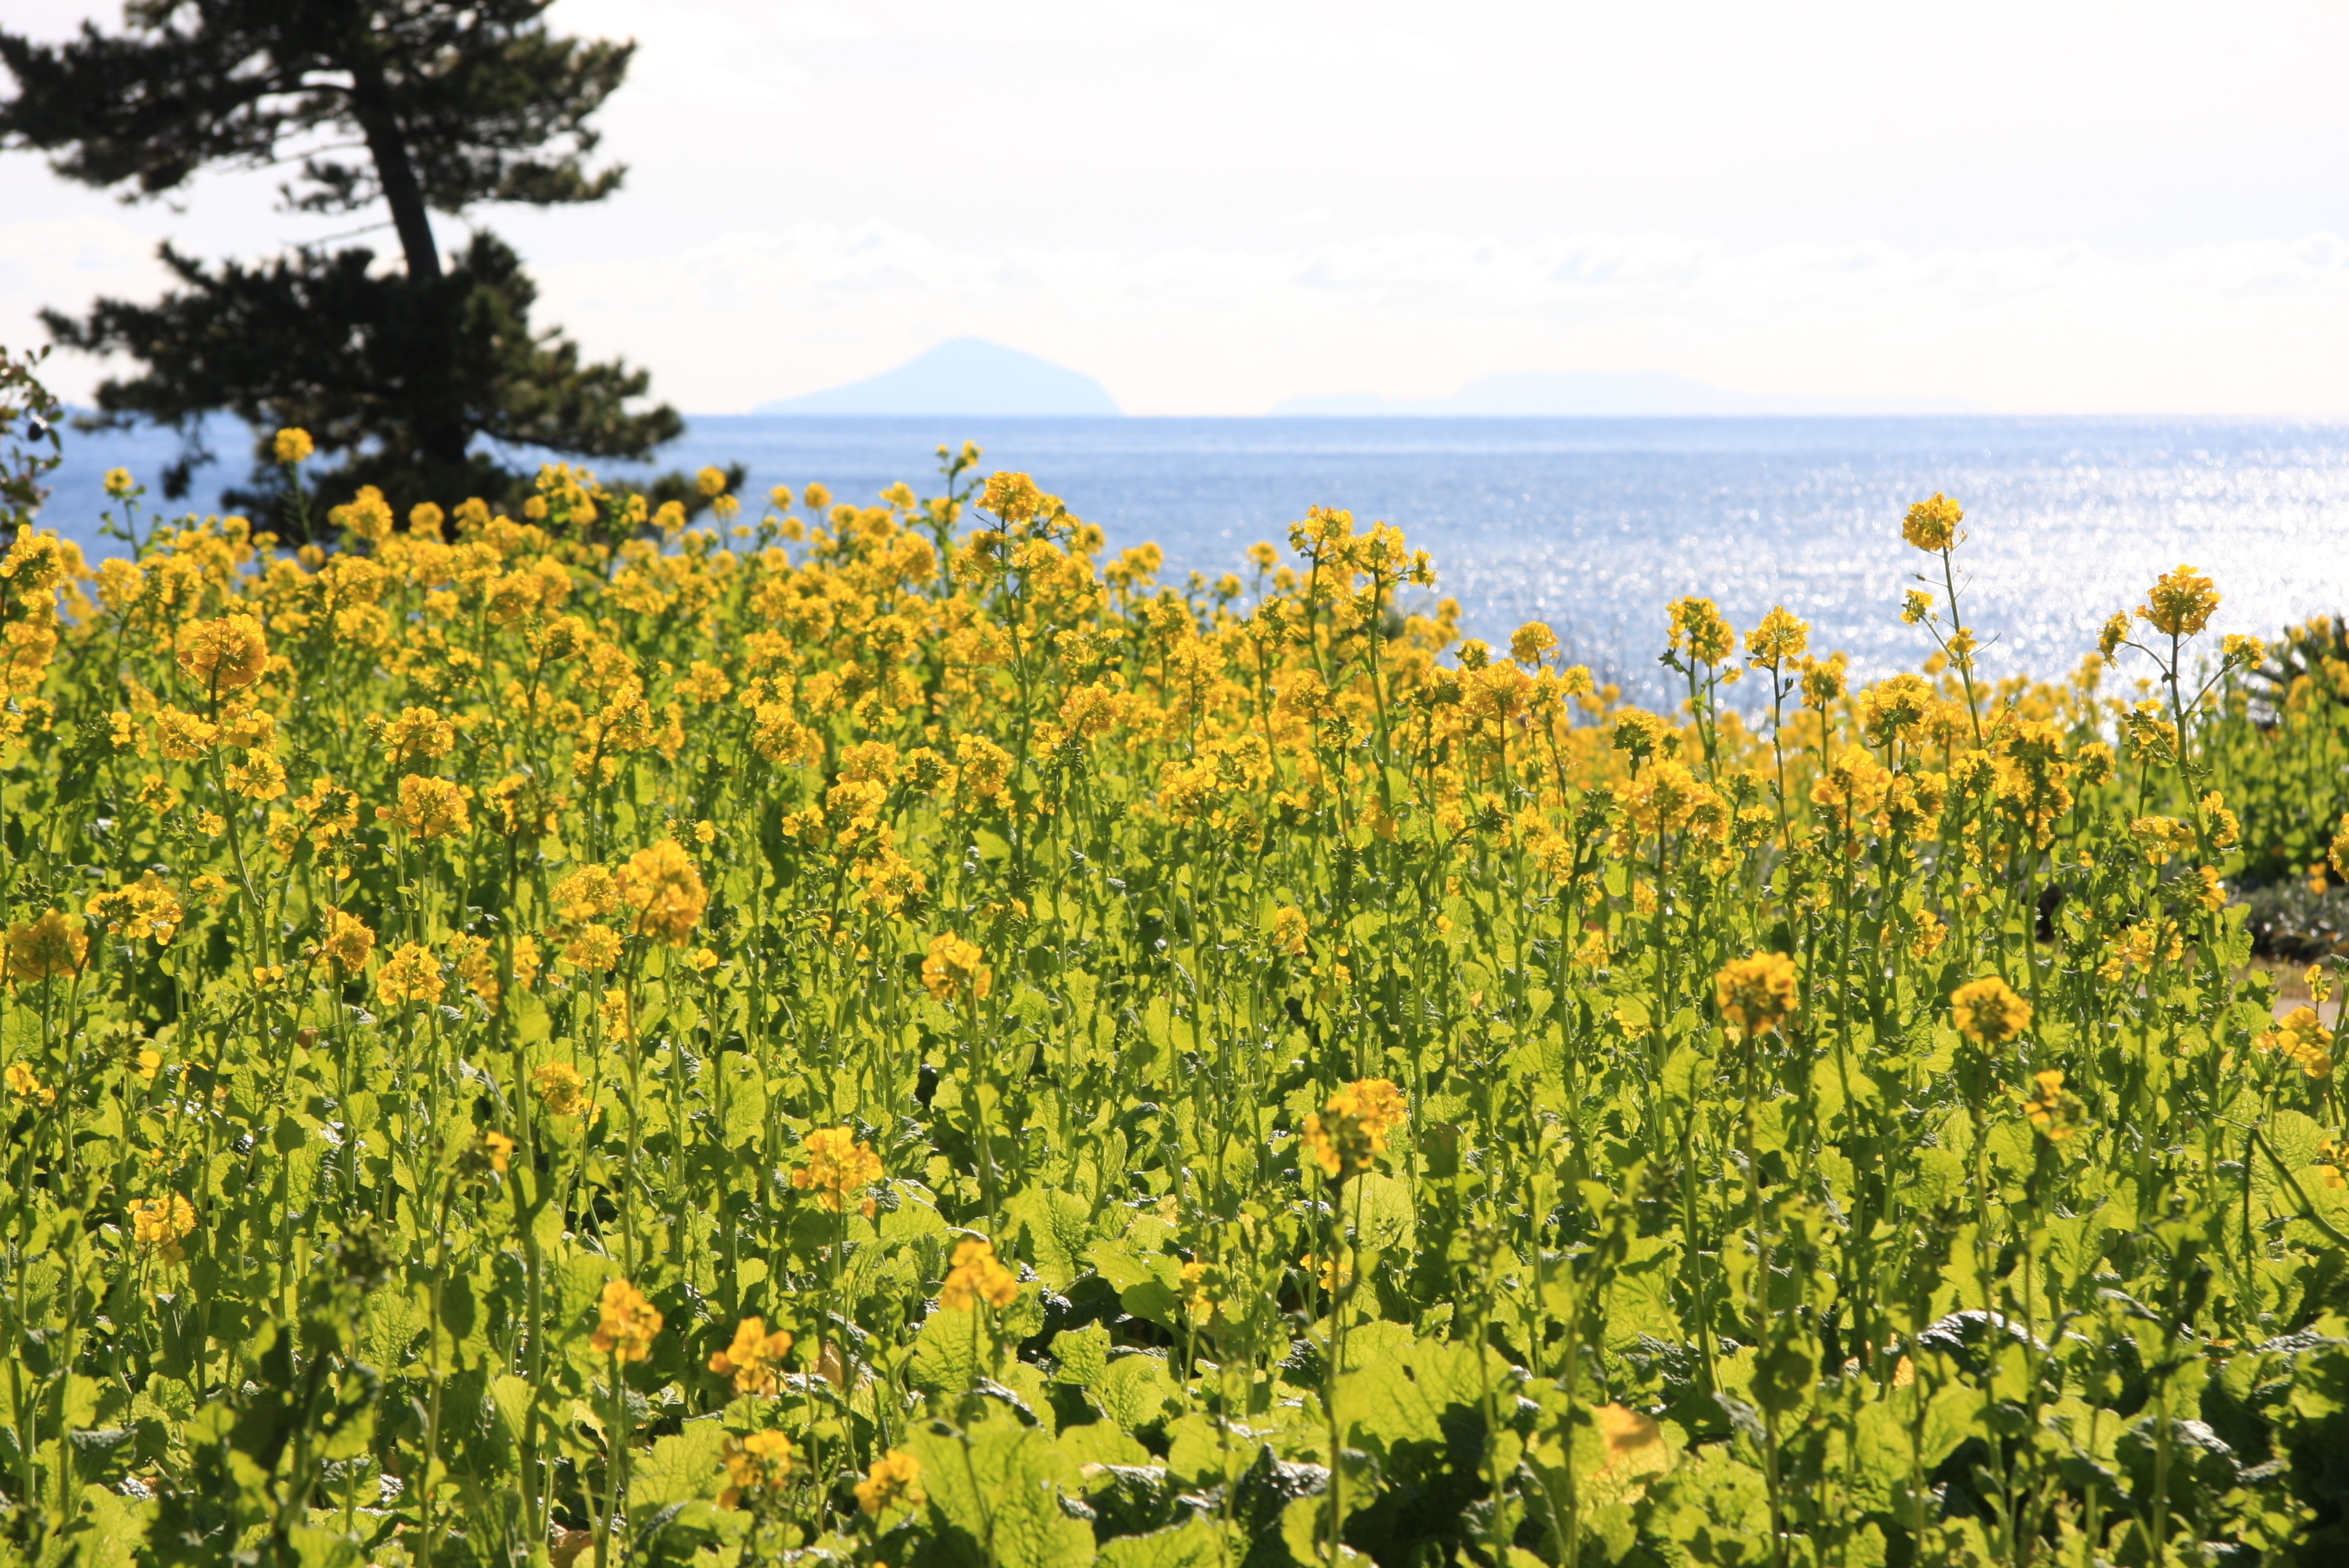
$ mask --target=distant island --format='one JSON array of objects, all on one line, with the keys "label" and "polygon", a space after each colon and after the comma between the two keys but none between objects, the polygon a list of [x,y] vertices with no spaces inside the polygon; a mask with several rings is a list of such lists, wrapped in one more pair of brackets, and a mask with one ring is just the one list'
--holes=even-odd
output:
[{"label": "distant island", "polygon": [[1274,416],[1648,416],[1772,414],[1979,413],[1979,407],[1957,399],[1891,397],[1787,397],[1740,393],[1669,372],[1524,372],[1490,375],[1473,380],[1448,397],[1396,399],[1371,394],[1343,394],[1293,397],[1277,403],[1270,411]]},{"label": "distant island", "polygon": [[1025,352],[974,337],[949,339],[896,368],[840,387],[760,404],[753,411],[760,415],[961,417],[982,416],[1121,417],[1123,411],[1098,380]]}]

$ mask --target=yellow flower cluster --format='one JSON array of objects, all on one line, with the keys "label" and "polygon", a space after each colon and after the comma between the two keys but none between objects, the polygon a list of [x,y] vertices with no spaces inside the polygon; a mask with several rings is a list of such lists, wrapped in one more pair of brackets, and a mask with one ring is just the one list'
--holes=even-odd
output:
[{"label": "yellow flower cluster", "polygon": [[1909,507],[1902,525],[1902,538],[1916,549],[1935,554],[1951,550],[1957,542],[1964,511],[1955,500],[1937,491],[1929,499]]},{"label": "yellow flower cluster", "polygon": [[181,1243],[195,1230],[196,1213],[189,1200],[177,1192],[162,1196],[139,1200],[129,1205],[134,1241],[141,1247],[153,1247],[168,1261],[180,1261],[183,1254]]},{"label": "yellow flower cluster", "polygon": [[717,1501],[725,1509],[746,1510],[762,1507],[771,1496],[785,1486],[792,1474],[794,1448],[790,1437],[780,1431],[763,1430],[729,1440],[723,1458],[729,1483]]},{"label": "yellow flower cluster", "polygon": [[2023,1109],[2035,1130],[2052,1142],[2060,1142],[2071,1138],[2085,1119],[2085,1104],[2064,1088],[2065,1075],[2062,1070],[2047,1069],[2034,1075],[2035,1092],[2024,1100]]},{"label": "yellow flower cluster", "polygon": [[30,921],[11,923],[5,930],[6,975],[11,981],[36,982],[76,975],[82,970],[88,952],[88,939],[79,920],[54,909]]},{"label": "yellow flower cluster", "polygon": [[1367,1171],[1386,1150],[1390,1139],[1407,1118],[1408,1105],[1399,1087],[1385,1078],[1368,1078],[1350,1083],[1330,1096],[1321,1111],[1307,1115],[1301,1130],[1306,1150],[1314,1163],[1332,1181],[1341,1181],[1354,1172]]},{"label": "yellow flower cluster", "polygon": [[835,1213],[843,1212],[849,1202],[882,1177],[882,1165],[876,1154],[857,1140],[850,1128],[816,1129],[806,1135],[803,1143],[808,1161],[792,1171],[790,1178],[792,1188],[813,1192],[819,1203]]},{"label": "yellow flower cluster", "polygon": [[2334,1032],[2324,1026],[2316,1009],[2304,1006],[2292,1010],[2272,1026],[2257,1037],[2254,1043],[2261,1050],[2280,1054],[2299,1067],[2304,1075],[2313,1079],[2328,1079],[2334,1070]]},{"label": "yellow flower cluster", "polygon": [[2159,578],[2137,614],[2164,634],[2175,637],[2191,636],[2202,632],[2221,600],[2211,579],[2196,573],[2191,566],[2182,564]]},{"label": "yellow flower cluster", "polygon": [[631,1281],[615,1276],[605,1284],[599,1295],[597,1322],[590,1341],[595,1349],[624,1362],[643,1360],[649,1357],[653,1342],[663,1327],[663,1315]]},{"label": "yellow flower cluster", "polygon": [[680,946],[688,943],[702,917],[709,895],[695,863],[675,839],[664,839],[649,848],[635,852],[615,878],[616,897],[635,913],[634,932]]},{"label": "yellow flower cluster", "polygon": [[[1423,1353],[1477,1355],[1533,1426],[1493,1508],[1569,1461],[1619,1493],[1672,1466],[1748,1466],[1753,1452],[1666,1442],[1668,1392],[1582,1322],[1705,1334],[1735,1334],[1788,1441],[1818,1446],[1813,1370],[1854,1399],[1933,1376],[1896,1357],[1907,1309],[1850,1291],[1848,1214],[1939,1247],[1910,1143],[2005,1080],[2042,1150],[2040,1202],[2088,1214],[2111,1191],[2077,1185],[2114,1051],[2181,1035],[2110,1019],[2243,1018],[2236,872],[2349,878],[2349,832],[2320,746],[2282,805],[2266,729],[2305,735],[2349,689],[2349,645],[2279,643],[2287,682],[2239,634],[2208,694],[2179,683],[2174,645],[2214,620],[2216,586],[2181,567],[2102,639],[2168,678],[2114,696],[2101,659],[2057,685],[1986,675],[1959,614],[1963,509],[1940,494],[1908,510],[1902,538],[1941,561],[1902,605],[1927,658],[1909,673],[1851,665],[1782,605],[1744,634],[1711,598],[1671,603],[1666,686],[1602,686],[1539,621],[1477,641],[1397,529],[1319,508],[1226,578],[1170,582],[1154,547],[1116,551],[1027,474],[954,471],[937,500],[905,489],[724,529],[737,502],[719,469],[659,506],[554,468],[524,497],[439,507],[364,490],[325,513],[339,534],[286,546],[241,519],[186,519],[92,573],[67,542],[28,530],[0,558],[0,761],[23,808],[4,964],[17,994],[0,1068],[21,1142],[8,1168],[97,1183],[120,1345],[170,1343],[152,1278],[196,1231],[254,1265],[201,1277],[248,1325],[285,1310],[332,1216],[376,1213],[398,1245],[497,1294],[386,1367],[403,1399],[460,1358],[537,1409],[605,1423],[595,1463],[520,1475],[519,1449],[385,1431],[424,1511],[523,1493],[530,1521],[587,1510],[633,1552],[657,1514],[629,1470],[679,1408],[774,1422],[727,1449],[730,1551],[934,1554],[920,1462],[952,1437],[1119,1465],[1169,1435],[1181,1470],[1239,1389],[1283,1463],[1362,1441],[1275,1418],[1299,1398],[1344,1427],[1389,1349],[1284,1359],[1290,1341],[1409,1315]],[[1707,1099],[1735,1072],[1812,1191],[1799,1205],[1643,1202],[1632,1161],[1734,1171],[1741,1119]],[[2252,1091],[2332,1124],[2334,1038],[2319,975],[2306,1006],[2256,1035]],[[1164,1351],[1086,1383],[1097,1335],[1039,1338],[1037,1308],[1109,1277]],[[1770,1224],[1819,1260],[1682,1295],[1646,1285],[1770,1250]],[[2115,1091],[2114,1113],[2158,1124],[2187,1190],[2209,1141],[2181,1133],[2187,1101]],[[1970,1280],[2019,1233],[2004,1204],[1915,1277]],[[1865,1018],[1880,1048],[1834,1086],[1808,1059],[1819,1020]],[[1550,1268],[1552,1235],[1613,1235],[1637,1219],[1638,1270]],[[1864,1135],[1886,1167],[1858,1212],[1820,1140]],[[1495,1292],[1488,1334],[1430,1300],[1468,1262]],[[2262,1258],[2300,1245],[2262,1185],[2250,1192]],[[253,1370],[216,1346],[191,1381],[201,1408]],[[2243,1027],[2175,1047],[2220,1082]],[[927,1476],[937,1517],[968,1531],[960,1470]],[[673,1382],[657,1294],[706,1370]],[[1955,1074],[1925,1065],[1941,1019],[1973,1046]],[[308,438],[273,442],[298,518]],[[2278,1133],[2304,1185],[2341,1163]],[[16,1198],[46,1215],[68,1190],[35,1180]],[[1061,1423],[1089,1399],[1110,1424]]]},{"label": "yellow flower cluster", "polygon": [[1981,1044],[2002,1044],[2012,1040],[2030,1026],[2033,1011],[2029,1002],[2016,993],[1999,976],[1986,976],[1959,986],[1950,997],[1955,1026],[1965,1038]]},{"label": "yellow flower cluster", "polygon": [[875,1460],[853,1490],[861,1513],[874,1520],[904,1508],[918,1507],[926,1500],[921,1480],[921,1467],[916,1457],[903,1449],[894,1449]]},{"label": "yellow flower cluster", "polygon": [[771,1395],[778,1391],[782,1360],[793,1343],[793,1336],[782,1330],[769,1331],[763,1317],[753,1315],[742,1318],[728,1348],[712,1354],[708,1362],[709,1370],[730,1377],[737,1393],[750,1395]]},{"label": "yellow flower cluster", "polygon": [[998,1258],[991,1240],[973,1237],[957,1243],[938,1299],[947,1310],[966,1311],[981,1303],[998,1308],[1009,1307],[1018,1297],[1018,1280]]},{"label": "yellow flower cluster", "polygon": [[1723,1017],[1753,1036],[1778,1031],[1795,1010],[1798,1001],[1796,967],[1792,958],[1785,954],[1762,952],[1725,965],[1716,977],[1716,1000]]},{"label": "yellow flower cluster", "polygon": [[977,944],[949,933],[935,936],[921,968],[922,981],[932,997],[947,1004],[966,998],[975,1001],[986,998],[991,991],[993,976],[991,968],[984,963],[982,951]]},{"label": "yellow flower cluster", "polygon": [[543,1065],[534,1070],[533,1077],[533,1090],[549,1111],[558,1116],[572,1116],[590,1113],[597,1109],[589,1095],[585,1080],[576,1068],[566,1063],[555,1062]]}]

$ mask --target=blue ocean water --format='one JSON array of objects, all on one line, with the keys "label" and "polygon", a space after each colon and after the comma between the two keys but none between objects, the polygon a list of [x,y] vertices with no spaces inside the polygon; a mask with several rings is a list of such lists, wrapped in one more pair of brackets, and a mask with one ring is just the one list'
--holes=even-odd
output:
[{"label": "blue ocean water", "polygon": [[[2215,577],[2225,598],[2213,629],[2267,634],[2315,613],[2349,613],[2349,424],[2218,418],[1934,417],[1104,418],[1101,419],[709,417],[661,455],[661,468],[742,460],[750,469],[746,496],[820,480],[841,500],[864,501],[898,479],[933,494],[936,446],[978,440],[986,468],[1026,470],[1120,546],[1155,539],[1166,551],[1170,576],[1239,569],[1247,545],[1275,541],[1313,504],[1349,508],[1361,523],[1391,520],[1437,558],[1441,591],[1461,600],[1470,632],[1498,641],[1528,618],[1549,622],[1577,655],[1643,685],[1662,644],[1665,604],[1683,593],[1711,595],[1741,628],[1780,603],[1815,624],[1814,648],[1847,648],[1862,672],[1913,665],[1928,649],[1922,632],[1899,622],[1901,593],[1928,562],[1898,537],[1905,507],[1938,490],[1962,501],[1971,537],[1961,553],[1966,615],[1992,639],[1985,663],[1995,672],[2068,673],[2110,613],[2136,604],[2158,573],[2184,561]],[[148,433],[75,439],[44,521],[94,547],[101,471],[118,462],[150,479],[171,454],[170,439]]]}]

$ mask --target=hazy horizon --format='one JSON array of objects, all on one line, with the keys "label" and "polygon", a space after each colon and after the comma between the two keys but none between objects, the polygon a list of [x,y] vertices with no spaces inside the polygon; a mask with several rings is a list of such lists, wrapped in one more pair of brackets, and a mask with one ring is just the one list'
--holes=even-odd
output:
[{"label": "hazy horizon", "polygon": [[[652,370],[656,394],[683,407],[722,412],[853,382],[955,336],[986,336],[1092,376],[1130,413],[1237,415],[1330,393],[1439,397],[1483,377],[1526,373],[1675,374],[1756,398],[1954,398],[1994,412],[2320,415],[2349,412],[2349,108],[2333,86],[2349,50],[2349,14],[2312,0],[2257,0],[2233,7],[1997,0],[1956,15],[1816,1],[1763,12],[1713,0],[1658,7],[1205,0],[1154,7],[1040,0],[976,8],[927,0],[765,5],[745,0],[557,0],[552,26],[639,40],[633,75],[601,117],[604,157],[630,168],[620,192],[597,207],[474,213],[516,243],[542,285],[542,319]],[[34,309],[159,291],[158,240],[204,256],[252,256],[363,226],[274,211],[272,170],[207,176],[185,192],[184,213],[66,184],[21,151],[0,160],[0,341],[40,341]],[[17,0],[10,25],[50,38],[119,8],[74,0]],[[84,397],[98,367],[68,355],[52,361],[62,390]]]}]

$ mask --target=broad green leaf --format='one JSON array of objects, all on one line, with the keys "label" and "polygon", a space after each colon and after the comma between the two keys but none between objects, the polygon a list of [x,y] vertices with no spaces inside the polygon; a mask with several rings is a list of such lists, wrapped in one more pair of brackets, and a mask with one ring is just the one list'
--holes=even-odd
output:
[{"label": "broad green leaf", "polygon": [[1225,1568],[1247,1554],[1247,1544],[1223,1521],[1195,1514],[1179,1525],[1143,1534],[1115,1538],[1102,1544],[1097,1560],[1106,1568]]},{"label": "broad green leaf", "polygon": [[632,1514],[649,1514],[670,1504],[698,1499],[715,1499],[726,1481],[722,1456],[729,1435],[717,1418],[713,1417],[687,1421],[678,1434],[657,1439],[648,1453],[637,1456],[629,1469],[628,1503]]},{"label": "broad green leaf", "polygon": [[1078,1475],[1046,1431],[996,1419],[963,1431],[931,1426],[910,1435],[905,1446],[918,1459],[933,1516],[949,1530],[957,1560],[975,1565],[990,1559],[1001,1568],[1082,1568],[1095,1558],[1092,1530],[1062,1506],[1062,1500],[1078,1492]]},{"label": "broad green leaf", "polygon": [[1091,1391],[1095,1403],[1113,1421],[1129,1432],[1160,1422],[1177,1392],[1161,1357],[1139,1352],[1113,1358]]}]

